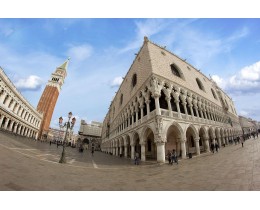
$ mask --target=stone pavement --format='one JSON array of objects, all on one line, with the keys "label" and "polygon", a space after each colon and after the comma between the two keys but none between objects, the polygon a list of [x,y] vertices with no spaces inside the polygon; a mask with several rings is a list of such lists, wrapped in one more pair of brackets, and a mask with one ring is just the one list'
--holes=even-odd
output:
[{"label": "stone pavement", "polygon": [[76,148],[66,148],[67,160],[66,164],[58,164],[62,148],[52,144],[38,142],[24,138],[11,135],[0,132],[0,190],[5,191],[9,190],[14,191],[27,191],[31,190],[44,191],[132,191],[224,191],[239,191],[260,190],[260,138],[247,140],[242,148],[241,144],[228,146],[224,148],[221,148],[219,152],[214,154],[210,153],[200,155],[191,159],[180,160],[178,165],[159,164],[155,162],[147,162],[137,166],[133,164],[133,160],[113,156],[100,152],[95,152],[93,158],[88,150],[80,154]]}]

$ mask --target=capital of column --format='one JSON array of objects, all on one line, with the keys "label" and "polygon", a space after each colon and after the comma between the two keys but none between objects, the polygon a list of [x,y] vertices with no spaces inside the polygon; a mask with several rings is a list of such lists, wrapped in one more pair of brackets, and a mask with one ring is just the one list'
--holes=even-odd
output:
[{"label": "capital of column", "polygon": [[162,136],[161,134],[157,134],[156,136],[155,134],[155,142],[156,144],[161,143],[163,143],[163,145],[166,141],[166,137]]},{"label": "capital of column", "polygon": [[158,141],[160,142],[155,142],[157,146],[160,145],[164,145],[166,143],[162,141]]},{"label": "capital of column", "polygon": [[159,91],[155,91],[152,93],[152,97],[155,99],[160,97],[161,95]]},{"label": "capital of column", "polygon": [[179,142],[184,143],[188,140],[186,139],[179,139]]},{"label": "capital of column", "polygon": [[195,138],[194,140],[195,142],[199,142],[200,138]]},{"label": "capital of column", "polygon": [[170,102],[171,98],[170,96],[168,97],[167,95],[165,98],[166,101]]}]

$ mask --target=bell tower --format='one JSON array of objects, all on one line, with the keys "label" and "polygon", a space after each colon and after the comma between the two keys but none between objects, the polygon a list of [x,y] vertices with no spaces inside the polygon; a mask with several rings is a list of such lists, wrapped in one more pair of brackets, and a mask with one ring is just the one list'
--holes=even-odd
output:
[{"label": "bell tower", "polygon": [[44,134],[46,134],[47,135],[55,106],[62,86],[64,83],[65,78],[67,75],[67,69],[69,61],[69,58],[68,60],[64,62],[61,66],[57,67],[55,72],[51,74],[51,78],[48,82],[45,88],[37,106],[37,111],[43,113],[43,118],[39,132],[39,138],[42,139]]}]

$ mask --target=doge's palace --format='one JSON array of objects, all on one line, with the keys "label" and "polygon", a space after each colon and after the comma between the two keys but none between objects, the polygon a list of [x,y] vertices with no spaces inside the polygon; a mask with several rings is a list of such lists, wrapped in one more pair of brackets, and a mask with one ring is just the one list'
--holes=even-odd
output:
[{"label": "doge's palace", "polygon": [[9,79],[1,67],[0,68],[0,128],[11,132],[16,134],[33,138],[37,139],[39,130],[43,115],[36,110],[21,94],[14,85]]},{"label": "doge's palace", "polygon": [[242,134],[238,116],[233,101],[211,78],[207,78],[204,74],[182,59],[165,48],[151,42],[145,36],[143,44],[112,101],[103,123],[102,136],[102,143],[101,147],[102,151],[134,159],[135,152],[139,153],[142,161],[151,160],[155,160],[159,162],[164,162],[167,151],[176,149],[178,155],[183,159],[187,158],[187,155],[199,155],[210,151],[210,143],[218,143],[220,147],[228,145],[230,141]]}]

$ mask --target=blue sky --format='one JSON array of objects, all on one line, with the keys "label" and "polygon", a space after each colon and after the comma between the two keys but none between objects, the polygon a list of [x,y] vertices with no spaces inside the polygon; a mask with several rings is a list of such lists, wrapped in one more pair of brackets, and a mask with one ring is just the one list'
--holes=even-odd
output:
[{"label": "blue sky", "polygon": [[167,49],[185,59],[191,64],[202,71],[206,76],[211,76],[234,100],[238,114],[249,117],[260,121],[260,31],[260,19],[183,19],[169,18],[165,19],[107,18],[92,19],[88,18],[82,19],[70,18],[64,19],[2,19],[0,21],[0,54],[1,60],[0,65],[5,71],[16,86],[32,105],[36,107],[45,86],[52,72],[69,57],[71,58],[68,68],[68,74],[61,92],[52,118],[51,127],[57,127],[59,116],[66,117],[68,112],[72,111],[77,118],[76,132],[78,130],[80,120],[93,121],[102,121],[106,114],[110,103],[120,83],[127,72],[135,56],[142,45],[144,36],[148,36],[150,40],[160,45],[168,47]]}]

